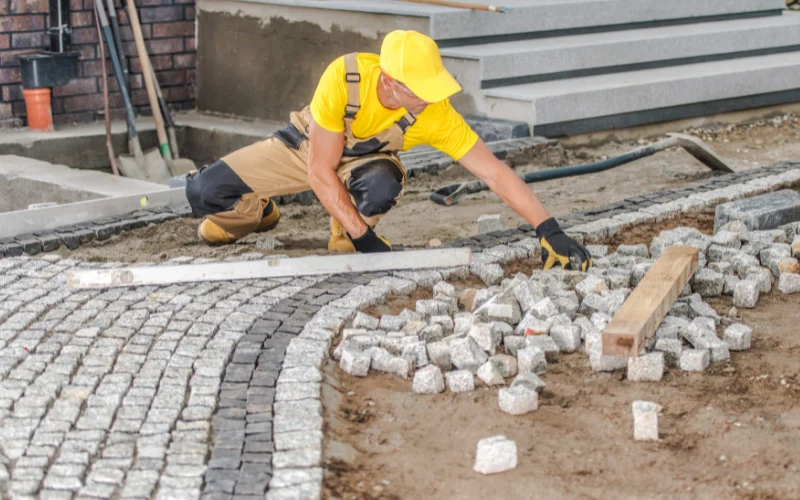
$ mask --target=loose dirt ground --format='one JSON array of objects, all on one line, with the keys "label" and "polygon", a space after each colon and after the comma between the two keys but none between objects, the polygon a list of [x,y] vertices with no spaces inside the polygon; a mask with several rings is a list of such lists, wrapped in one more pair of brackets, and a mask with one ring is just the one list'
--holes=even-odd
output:
[{"label": "loose dirt ground", "polygon": [[[411,382],[375,373],[364,379],[349,377],[330,362],[327,366],[323,392],[326,406],[325,499],[489,498],[703,498],[800,499],[800,395],[800,339],[797,335],[796,312],[800,299],[775,292],[762,298],[755,310],[740,310],[734,320],[744,322],[754,329],[751,351],[733,353],[730,362],[714,363],[704,374],[691,374],[671,368],[660,383],[634,383],[626,380],[624,370],[613,373],[593,373],[585,353],[562,355],[558,363],[551,364],[543,378],[548,385],[540,400],[540,410],[517,418],[504,413],[497,407],[497,389],[479,388],[473,393],[424,396],[411,393]],[[517,441],[520,465],[513,471],[493,476],[482,476],[472,470],[477,441],[499,433]],[[631,403],[636,400],[654,401],[662,406],[659,442],[637,442],[632,439]],[[693,217],[638,227],[624,239],[616,238],[604,242],[613,247],[621,243],[647,243],[662,230],[689,224],[709,234],[714,220],[711,210]],[[426,291],[407,297],[395,297],[366,311],[370,315],[394,314],[431,294]],[[722,317],[733,307],[730,297],[710,300]],[[479,284],[469,281],[454,283],[458,290]]]},{"label": "loose dirt ground", "polygon": [[[762,299],[757,309],[741,312],[741,318],[755,330],[751,351],[732,354],[731,362],[716,363],[704,374],[691,374],[671,368],[660,383],[633,383],[625,380],[624,373],[592,373],[585,354],[564,355],[548,369],[538,412],[516,417],[501,412],[497,406],[497,389],[478,388],[474,393],[424,396],[411,393],[411,382],[375,374],[363,379],[351,378],[329,363],[324,391],[326,406],[326,472],[324,498],[352,499],[393,498],[481,499],[495,498],[699,498],[800,499],[800,374],[797,361],[800,351],[796,322],[797,297],[773,294]],[[493,476],[482,476],[472,470],[477,441],[500,433],[517,442],[519,461],[517,469]],[[636,400],[654,401],[661,405],[659,442],[637,442],[632,439],[631,403]],[[721,313],[731,308],[729,298],[713,303]]]},{"label": "loose dirt ground", "polygon": [[[425,246],[434,238],[446,242],[474,235],[477,230],[476,219],[483,214],[501,214],[507,227],[516,227],[524,221],[490,192],[479,193],[463,199],[457,205],[445,208],[431,203],[428,198],[431,191],[446,184],[473,179],[458,165],[435,176],[424,175],[411,181],[402,200],[378,225],[378,231],[396,244],[407,246]],[[532,187],[552,215],[561,215],[709,177],[713,173],[682,150],[668,150],[603,173],[538,183]],[[196,232],[197,220],[185,219],[152,227],[129,231],[105,241],[85,245],[75,251],[59,250],[62,254],[86,260],[161,261],[184,255],[222,258],[255,251],[259,235],[252,235],[234,245],[221,248],[208,248],[197,243]],[[772,120],[760,121],[752,124],[690,129],[683,131],[703,139],[738,171],[772,164],[778,161],[800,159],[800,116],[785,115]],[[329,234],[329,218],[321,205],[303,206],[292,204],[282,207],[282,221],[270,234],[286,246],[264,253],[294,256],[325,253]],[[653,136],[648,142],[609,142],[597,147],[555,147],[540,153],[525,164],[514,167],[520,172],[586,163],[621,154],[641,145],[662,138]]]}]

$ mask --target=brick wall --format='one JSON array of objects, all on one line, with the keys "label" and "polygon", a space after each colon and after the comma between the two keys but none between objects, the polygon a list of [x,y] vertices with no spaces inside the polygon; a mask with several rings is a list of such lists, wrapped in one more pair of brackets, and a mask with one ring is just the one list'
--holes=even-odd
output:
[{"label": "brick wall", "polygon": [[[151,60],[166,99],[172,110],[194,108],[195,78],[195,13],[194,0],[137,0],[143,33]],[[26,114],[22,91],[19,65],[14,55],[49,48],[49,36],[45,33],[49,25],[49,0],[0,0],[0,126],[24,126]],[[80,52],[79,78],[66,85],[53,88],[52,106],[54,123],[58,125],[103,119],[102,77],[97,33],[94,21],[93,0],[71,0],[72,50]],[[127,18],[116,3],[124,49],[130,74],[131,99],[137,113],[149,113],[149,104],[141,73],[141,67]],[[107,60],[112,118],[123,119],[124,111],[110,60]]]}]

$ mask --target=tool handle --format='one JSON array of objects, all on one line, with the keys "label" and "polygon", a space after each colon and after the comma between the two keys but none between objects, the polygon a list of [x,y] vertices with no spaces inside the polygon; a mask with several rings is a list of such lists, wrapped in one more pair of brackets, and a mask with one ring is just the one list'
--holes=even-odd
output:
[{"label": "tool handle", "polygon": [[426,4],[474,10],[488,11],[491,12],[504,13],[508,11],[505,8],[492,5],[487,5],[466,3],[446,0],[402,0],[405,1]]},{"label": "tool handle", "polygon": [[121,96],[126,113],[126,120],[129,140],[137,139],[137,133],[134,116],[133,108],[124,78],[120,62],[117,56],[115,43],[109,27],[108,19],[101,1],[94,3],[97,7],[96,10],[109,51],[115,75],[121,91]]},{"label": "tool handle", "polygon": [[127,10],[141,64],[143,79],[145,84],[152,113],[156,124],[159,146],[163,157],[167,160],[171,160],[172,157],[168,142],[168,138],[165,130],[163,118],[161,114],[152,79],[150,76],[152,69],[142,33],[137,10],[133,0],[128,0],[127,5]]},{"label": "tool handle", "polygon": [[102,86],[104,101],[104,114],[106,145],[112,172],[115,176],[119,176],[119,170],[117,165],[111,137],[110,112],[109,107],[108,77],[106,63],[106,58],[103,40],[102,30],[100,22],[100,17],[95,4],[95,25],[98,37],[101,65],[102,78],[103,78]]},{"label": "tool handle", "polygon": [[[129,87],[128,80],[129,82],[129,72],[122,44],[121,39],[120,30],[115,7],[114,0],[107,0],[108,15],[109,21],[116,46],[119,60],[123,71],[124,79],[126,83],[126,88]],[[103,0],[96,0],[101,2]]]}]

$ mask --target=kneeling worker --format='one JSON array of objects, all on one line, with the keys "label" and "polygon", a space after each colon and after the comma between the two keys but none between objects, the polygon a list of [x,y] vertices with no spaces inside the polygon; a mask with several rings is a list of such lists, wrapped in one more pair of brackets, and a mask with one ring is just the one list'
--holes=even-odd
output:
[{"label": "kneeling worker", "polygon": [[267,231],[277,226],[281,213],[271,197],[312,189],[331,217],[329,249],[342,252],[370,252],[391,251],[390,243],[373,231],[376,224],[397,202],[403,192],[407,175],[397,153],[425,143],[447,154],[487,184],[500,198],[535,228],[543,246],[545,269],[557,264],[570,268],[570,255],[585,270],[592,265],[590,253],[561,230],[526,184],[505,164],[497,159],[447,100],[462,88],[443,66],[437,45],[431,38],[414,31],[389,32],[383,42],[380,56],[369,53],[348,54],[333,61],[324,72],[309,107],[291,114],[289,125],[265,140],[236,151],[188,176],[185,190],[195,216],[204,218],[197,232],[206,244],[229,244],[253,232]]}]

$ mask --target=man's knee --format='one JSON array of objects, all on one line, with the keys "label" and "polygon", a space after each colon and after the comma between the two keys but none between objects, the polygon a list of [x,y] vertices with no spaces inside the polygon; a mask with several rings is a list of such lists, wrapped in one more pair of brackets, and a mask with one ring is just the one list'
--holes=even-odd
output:
[{"label": "man's knee", "polygon": [[349,190],[355,201],[358,212],[368,217],[385,214],[396,204],[396,200],[403,188],[402,184],[403,174],[395,163],[387,159],[377,159],[354,169],[348,184]]},{"label": "man's knee", "polygon": [[222,160],[218,160],[213,163],[188,176],[186,183],[186,196],[192,208],[195,218],[231,210],[243,195],[253,191],[234,171],[229,165]]}]

